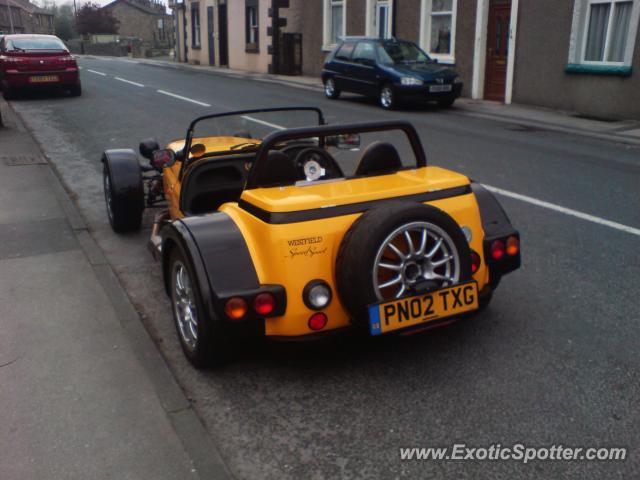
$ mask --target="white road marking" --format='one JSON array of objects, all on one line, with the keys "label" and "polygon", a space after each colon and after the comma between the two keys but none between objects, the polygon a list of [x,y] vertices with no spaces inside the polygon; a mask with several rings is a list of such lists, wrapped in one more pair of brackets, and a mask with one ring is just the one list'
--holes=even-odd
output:
[{"label": "white road marking", "polygon": [[115,81],[116,80],[133,85],[139,87],[144,87],[144,85],[139,83],[135,82],[119,77],[115,77]]},{"label": "white road marking", "polygon": [[483,186],[491,192],[528,203],[534,205],[561,213],[604,226],[635,235],[640,236],[640,229],[632,227],[571,209],[567,208],[534,198],[487,185]]},{"label": "white road marking", "polygon": [[108,76],[105,73],[89,69],[87,69],[87,71],[101,76]]},{"label": "white road marking", "polygon": [[255,117],[247,116],[246,115],[241,117],[244,119],[272,128],[279,130],[285,130],[285,127],[258,119],[254,118]]},{"label": "white road marking", "polygon": [[158,93],[165,95],[185,101],[189,102],[205,107],[212,107],[209,104],[192,99],[182,96],[169,92],[162,90],[157,90]]}]

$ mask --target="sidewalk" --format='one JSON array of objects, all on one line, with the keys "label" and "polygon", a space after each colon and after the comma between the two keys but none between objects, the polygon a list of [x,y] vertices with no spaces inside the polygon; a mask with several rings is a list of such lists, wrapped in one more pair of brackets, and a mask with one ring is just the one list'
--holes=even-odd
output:
[{"label": "sidewalk", "polygon": [[5,128],[0,128],[0,332],[0,478],[4,480],[75,479],[205,479],[228,478],[224,467],[206,432],[167,367],[74,206],[35,143],[9,106],[0,99],[0,108]]},{"label": "sidewalk", "polygon": [[[510,123],[516,123],[520,126],[580,135],[605,140],[640,146],[640,121],[629,120],[623,121],[603,121],[579,117],[575,113],[558,111],[539,107],[516,104],[506,105],[495,102],[460,98],[450,113]],[[290,86],[315,91],[322,91],[322,81],[316,77],[275,75],[256,73],[217,67],[184,64],[173,61],[133,58],[128,61],[161,67],[196,71],[216,75],[222,75]],[[115,60],[121,57],[102,57],[77,55],[87,58]]]}]

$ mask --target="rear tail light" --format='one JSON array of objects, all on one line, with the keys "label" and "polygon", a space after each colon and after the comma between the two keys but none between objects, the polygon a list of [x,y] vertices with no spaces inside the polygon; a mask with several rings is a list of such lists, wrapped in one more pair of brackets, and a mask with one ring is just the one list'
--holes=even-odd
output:
[{"label": "rear tail light", "polygon": [[505,245],[503,241],[501,240],[496,240],[491,243],[490,251],[492,257],[495,261],[500,259],[504,256],[505,252]]},{"label": "rear tail light", "polygon": [[510,256],[514,256],[518,254],[519,252],[519,241],[518,237],[512,236],[507,239],[506,248],[506,253]]},{"label": "rear tail light", "polygon": [[324,313],[320,312],[314,314],[309,318],[308,325],[310,329],[315,331],[322,330],[326,325],[328,321],[328,317]]},{"label": "rear tail light", "polygon": [[481,259],[478,253],[474,251],[471,251],[471,270],[472,274],[474,274],[479,270],[481,263]]},{"label": "rear tail light", "polygon": [[253,303],[253,307],[255,311],[258,315],[268,315],[272,313],[275,309],[276,304],[275,297],[270,293],[259,293],[254,299]]},{"label": "rear tail light", "polygon": [[233,297],[226,301],[225,306],[225,312],[229,319],[234,320],[241,320],[246,314],[248,309],[246,301],[240,297]]}]

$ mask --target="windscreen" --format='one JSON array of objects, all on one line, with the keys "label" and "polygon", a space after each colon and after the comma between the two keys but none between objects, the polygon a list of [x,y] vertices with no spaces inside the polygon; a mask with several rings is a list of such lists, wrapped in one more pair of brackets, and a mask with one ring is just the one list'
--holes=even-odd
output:
[{"label": "windscreen", "polygon": [[382,43],[382,47],[379,48],[378,53],[382,62],[386,64],[397,64],[426,63],[431,61],[427,54],[414,44],[409,42],[391,40]]},{"label": "windscreen", "polygon": [[23,38],[12,38],[7,41],[7,50],[12,51],[45,50],[67,50],[63,42],[57,38],[53,37],[27,37]]},{"label": "windscreen", "polygon": [[[318,112],[313,110],[282,110],[266,112],[245,113],[201,119],[194,125],[192,145],[201,142],[206,144],[208,148],[217,151],[249,151],[256,150],[261,140],[271,133],[292,128],[319,126],[320,120]],[[204,142],[204,138],[209,140]]]}]

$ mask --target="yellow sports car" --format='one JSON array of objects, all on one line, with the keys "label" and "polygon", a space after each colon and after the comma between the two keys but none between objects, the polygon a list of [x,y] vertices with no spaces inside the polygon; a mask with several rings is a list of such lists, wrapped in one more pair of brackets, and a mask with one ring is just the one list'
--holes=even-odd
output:
[{"label": "yellow sports car", "polygon": [[105,198],[109,220],[116,233],[139,229],[145,207],[157,209],[149,245],[155,257],[161,261],[167,293],[171,299],[178,335],[186,356],[197,368],[227,360],[235,342],[251,336],[312,338],[345,328],[359,328],[371,335],[392,333],[408,334],[449,323],[465,313],[485,308],[502,276],[520,266],[520,237],[491,193],[462,174],[429,165],[414,126],[404,121],[327,125],[320,109],[297,107],[223,113],[199,117],[190,124],[185,140],[175,141],[162,150],[152,139],[141,143],[140,152],[149,162],[141,166],[136,152],[126,149],[103,152]]}]

